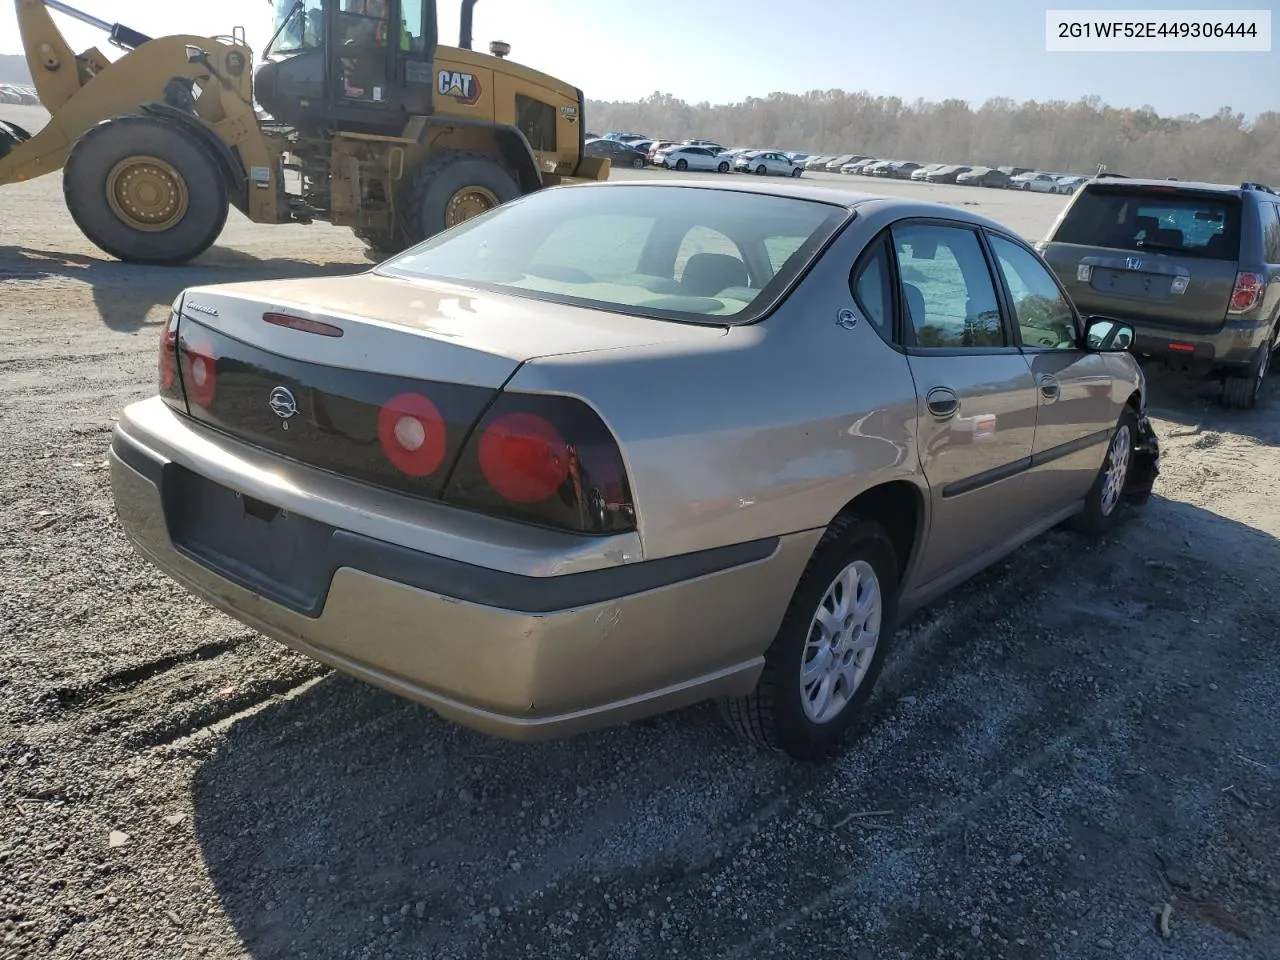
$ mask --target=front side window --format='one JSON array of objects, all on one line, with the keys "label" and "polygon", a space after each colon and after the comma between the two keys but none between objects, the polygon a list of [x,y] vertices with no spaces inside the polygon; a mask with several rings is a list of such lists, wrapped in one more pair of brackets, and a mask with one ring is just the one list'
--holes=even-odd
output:
[{"label": "front side window", "polygon": [[912,224],[894,228],[892,232],[901,275],[903,298],[909,320],[908,333],[914,337],[914,346],[937,348],[988,348],[1006,346],[1006,341],[995,290],[977,234],[972,229],[930,224]]},{"label": "front side window", "polygon": [[[545,189],[505,204],[436,235],[376,268],[378,272],[406,278],[437,279],[554,302],[620,311],[660,319],[723,324],[748,322],[794,283],[804,265],[850,214],[843,206],[793,197],[683,187],[631,185]],[[771,247],[782,257],[781,264],[763,253]]]},{"label": "front side window", "polygon": [[1077,347],[1078,335],[1073,311],[1050,273],[1031,251],[998,235],[989,237],[1000,270],[1007,284],[1024,346],[1057,349],[1073,349]]}]

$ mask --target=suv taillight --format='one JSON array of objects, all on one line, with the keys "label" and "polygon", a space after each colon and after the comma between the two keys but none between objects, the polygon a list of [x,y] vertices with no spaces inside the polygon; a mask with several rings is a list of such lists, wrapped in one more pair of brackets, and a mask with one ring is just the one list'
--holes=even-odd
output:
[{"label": "suv taillight", "polygon": [[1238,272],[1230,300],[1228,314],[1241,314],[1247,312],[1256,306],[1261,301],[1265,287],[1263,279],[1260,275],[1249,272]]},{"label": "suv taillight", "polygon": [[637,520],[620,448],[601,418],[582,401],[563,396],[502,393],[475,426],[450,475],[442,500],[457,506],[581,533],[606,534],[635,530]]}]

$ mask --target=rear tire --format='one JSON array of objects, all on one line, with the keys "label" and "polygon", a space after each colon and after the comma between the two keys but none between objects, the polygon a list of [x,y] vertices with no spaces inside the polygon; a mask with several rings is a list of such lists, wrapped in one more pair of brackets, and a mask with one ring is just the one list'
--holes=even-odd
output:
[{"label": "rear tire", "polygon": [[107,119],[85,133],[72,147],[64,168],[63,185],[66,206],[83,234],[103,251],[123,261],[151,265],[173,265],[188,262],[211,246],[224,228],[229,206],[225,175],[210,150],[194,133],[155,117],[130,115]]},{"label": "rear tire", "polygon": [[1242,375],[1231,374],[1225,377],[1223,384],[1222,402],[1226,407],[1236,409],[1253,409],[1261,398],[1262,389],[1269,371],[1273,351],[1275,347],[1274,337],[1269,337],[1267,342],[1260,346],[1248,370]]},{"label": "rear tire", "polygon": [[[820,760],[836,751],[871,695],[893,639],[898,609],[898,564],[890,538],[878,524],[851,516],[842,516],[833,521],[815,549],[798,584],[774,640],[765,654],[765,665],[755,688],[749,695],[719,701],[723,718],[738,734],[797,760]],[[857,608],[845,608],[845,618],[837,624],[839,641],[824,649],[828,632],[817,624],[820,611],[828,615],[841,609],[825,602],[836,597],[835,590],[843,572],[853,569],[857,582],[856,592],[843,592],[854,601],[873,600],[872,585],[879,589],[873,646],[864,653],[858,647],[872,634]],[[850,691],[837,680],[831,680],[832,715],[814,720],[815,704],[808,690],[820,691],[821,679],[811,688],[802,683],[802,669],[818,664],[826,648],[826,662],[849,660],[858,677]]]},{"label": "rear tire", "polygon": [[762,164],[756,168],[755,173],[758,175],[763,176],[767,174],[767,167]]},{"label": "rear tire", "polygon": [[1108,445],[1108,449],[1093,485],[1087,494],[1083,511],[1072,518],[1068,525],[1080,532],[1096,536],[1109,532],[1119,521],[1126,505],[1141,506],[1141,498],[1127,498],[1124,492],[1133,466],[1136,445],[1138,438],[1138,417],[1132,406],[1126,403]]},{"label": "rear tire", "polygon": [[466,212],[473,209],[478,213],[521,196],[521,188],[513,174],[502,164],[488,156],[470,151],[448,150],[426,161],[415,172],[404,196],[403,249],[414,245],[476,214]]}]

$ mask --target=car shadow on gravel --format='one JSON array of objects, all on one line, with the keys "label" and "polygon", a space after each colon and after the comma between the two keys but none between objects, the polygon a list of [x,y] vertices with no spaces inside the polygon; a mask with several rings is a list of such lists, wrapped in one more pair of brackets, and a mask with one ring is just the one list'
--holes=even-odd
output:
[{"label": "car shadow on gravel", "polygon": [[[1268,850],[1280,849],[1280,767],[1272,768],[1280,721],[1264,706],[1280,695],[1274,596],[1258,571],[1280,569],[1280,542],[1264,532],[1156,494],[1147,508],[1102,542],[1053,530],[913,618],[897,635],[899,645],[856,743],[831,765],[794,766],[731,738],[708,705],[562,742],[525,745],[491,739],[442,721],[430,711],[336,674],[237,720],[192,778],[196,838],[209,878],[246,951],[254,958],[359,957],[971,957],[1039,960],[1069,946],[1165,960],[1261,957],[1280,944],[1280,913]],[[1177,904],[1178,939],[1162,941],[1151,919],[1164,902]]]},{"label": "car shadow on gravel", "polygon": [[370,263],[332,262],[322,263],[286,257],[259,258],[230,248],[214,247],[189,264],[169,267],[144,266],[114,260],[0,244],[0,284],[31,283],[48,287],[50,282],[67,281],[91,286],[95,305],[106,327],[119,332],[133,332],[159,316],[149,316],[158,308],[166,308],[183,288],[199,284],[319,276],[361,272],[372,268]]},{"label": "car shadow on gravel", "polygon": [[1267,444],[1280,444],[1280,372],[1276,369],[1280,361],[1279,357],[1273,364],[1273,375],[1265,383],[1256,408],[1248,410],[1226,408],[1221,402],[1222,390],[1220,382],[1151,364],[1144,368],[1149,388],[1148,410],[1152,415],[1179,425],[1177,435],[1183,436],[1222,432],[1239,434]]}]

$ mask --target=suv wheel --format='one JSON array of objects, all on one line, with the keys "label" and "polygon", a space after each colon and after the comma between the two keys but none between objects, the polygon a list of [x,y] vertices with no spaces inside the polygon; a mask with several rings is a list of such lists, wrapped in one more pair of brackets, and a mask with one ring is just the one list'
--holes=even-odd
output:
[{"label": "suv wheel", "polygon": [[1253,362],[1245,373],[1228,375],[1224,380],[1222,397],[1224,405],[1231,408],[1242,409],[1252,409],[1257,405],[1270,365],[1272,353],[1275,347],[1275,341],[1273,336],[1268,342],[1260,346]]}]

